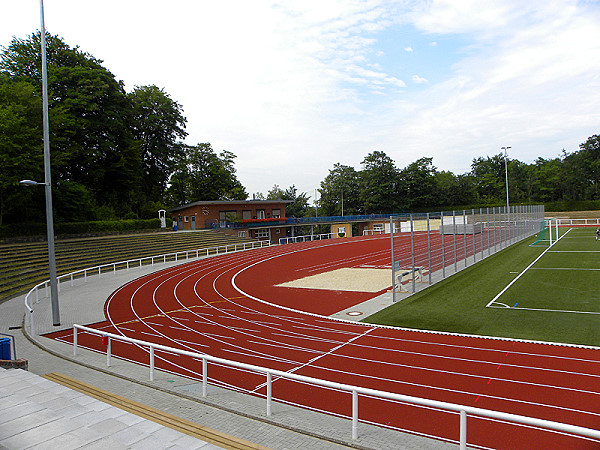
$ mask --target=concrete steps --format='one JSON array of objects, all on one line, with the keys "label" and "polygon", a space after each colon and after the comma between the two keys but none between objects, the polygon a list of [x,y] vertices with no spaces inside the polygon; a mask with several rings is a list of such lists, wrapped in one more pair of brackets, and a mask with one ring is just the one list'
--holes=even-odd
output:
[{"label": "concrete steps", "polygon": [[41,377],[19,369],[0,369],[0,448],[17,449],[37,448],[60,449],[94,448],[115,450],[128,448],[133,449],[167,448],[172,449],[202,449],[207,450],[221,448],[244,449],[262,449],[265,448],[230,436],[100,389],[64,375],[54,373]]},{"label": "concrete steps", "polygon": [[[193,250],[251,241],[250,239],[239,238],[215,231],[200,231],[189,233],[158,233],[110,236],[62,240],[55,243],[57,270],[58,275],[93,266],[131,259],[189,250]],[[34,243],[12,244],[0,245],[0,299],[21,293],[38,283],[48,279],[47,243]]]}]

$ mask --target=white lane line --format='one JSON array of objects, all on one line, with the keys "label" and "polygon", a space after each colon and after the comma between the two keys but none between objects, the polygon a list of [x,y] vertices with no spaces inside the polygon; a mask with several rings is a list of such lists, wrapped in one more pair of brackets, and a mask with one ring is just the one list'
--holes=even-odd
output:
[{"label": "white lane line", "polygon": [[[522,276],[540,259],[553,247],[549,247],[541,253],[531,264],[516,277],[498,294],[485,306],[489,307],[511,287],[518,279]],[[559,240],[568,234],[571,229],[569,229],[566,233],[559,237]],[[555,245],[557,241],[556,241],[552,244]]]},{"label": "white lane line", "polygon": [[[310,365],[316,361],[326,356],[330,355],[339,349],[368,334],[375,329],[369,329],[361,334],[357,335],[345,342],[340,344],[326,352],[319,355],[302,364],[287,371],[289,373],[293,373],[305,367]],[[254,388],[253,393],[260,389],[266,385],[266,383],[262,383]],[[276,378],[272,380],[273,382],[280,378]]]}]

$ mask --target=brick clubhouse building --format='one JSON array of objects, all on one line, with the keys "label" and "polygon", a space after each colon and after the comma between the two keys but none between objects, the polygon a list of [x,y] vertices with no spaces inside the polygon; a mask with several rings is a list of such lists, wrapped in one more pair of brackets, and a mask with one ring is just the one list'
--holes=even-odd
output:
[{"label": "brick clubhouse building", "polygon": [[241,237],[247,237],[276,242],[282,237],[286,237],[286,226],[285,205],[291,202],[286,200],[243,200],[241,201],[200,201],[181,206],[170,210],[173,220],[173,224],[177,226],[177,230],[189,230],[217,228],[235,230],[235,234]]}]

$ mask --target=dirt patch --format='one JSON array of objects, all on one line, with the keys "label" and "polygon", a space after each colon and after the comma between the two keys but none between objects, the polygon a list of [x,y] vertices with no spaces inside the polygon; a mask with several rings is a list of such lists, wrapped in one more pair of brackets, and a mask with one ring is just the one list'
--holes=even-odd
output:
[{"label": "dirt patch", "polygon": [[280,284],[277,286],[284,287],[343,291],[366,292],[374,293],[391,287],[391,270],[387,269],[361,268],[342,268]]}]

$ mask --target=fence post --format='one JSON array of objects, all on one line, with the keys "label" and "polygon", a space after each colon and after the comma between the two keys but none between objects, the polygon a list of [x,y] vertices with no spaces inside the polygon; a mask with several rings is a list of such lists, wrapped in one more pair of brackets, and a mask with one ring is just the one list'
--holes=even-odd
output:
[{"label": "fence post", "polygon": [[430,286],[432,282],[431,267],[431,254],[430,233],[430,216],[428,212],[427,215],[427,234],[428,256],[428,283]]},{"label": "fence post", "polygon": [[414,235],[414,227],[413,216],[411,213],[410,217],[410,221],[411,247],[411,262],[412,268],[411,266],[412,274],[412,293],[415,293],[416,288],[415,261]]},{"label": "fence post", "polygon": [[465,411],[461,409],[460,414],[460,450],[466,450],[467,438],[467,416]]},{"label": "fence post", "polygon": [[150,345],[150,381],[154,381],[154,367],[155,369],[154,347]]},{"label": "fence post", "polygon": [[358,393],[355,389],[352,392],[352,439],[354,440],[358,439]]},{"label": "fence post", "polygon": [[207,396],[207,360],[206,358],[202,358],[202,396],[205,397]]},{"label": "fence post", "polygon": [[77,333],[77,329],[74,325],[73,330],[74,335],[73,340],[73,355],[74,357],[77,356],[77,348],[78,344],[77,337],[78,337]]},{"label": "fence post", "polygon": [[476,254],[477,256],[476,247],[476,242],[475,223],[475,211],[473,208],[471,211],[471,216],[473,224],[472,242],[473,252],[473,256],[474,260],[473,263],[476,263]]},{"label": "fence post", "polygon": [[440,217],[440,224],[441,238],[442,240],[441,244],[442,258],[442,276],[444,280],[446,276],[445,261],[445,234],[444,215],[442,210]]},{"label": "fence post", "polygon": [[107,344],[107,367],[110,367],[111,365],[111,340],[110,336],[107,336],[108,339]]},{"label": "fence post", "polygon": [[466,210],[463,210],[463,239],[464,255],[465,269],[468,265],[467,262],[467,246],[466,227],[467,221],[466,214]]},{"label": "fence post", "polygon": [[267,372],[267,387],[266,385],[267,391],[267,417],[271,417],[271,410],[272,390],[272,376],[271,372]]},{"label": "fence post", "polygon": [[458,271],[457,266],[457,255],[456,234],[456,212],[457,211],[453,210],[453,240],[454,260],[454,267],[455,273]]}]

